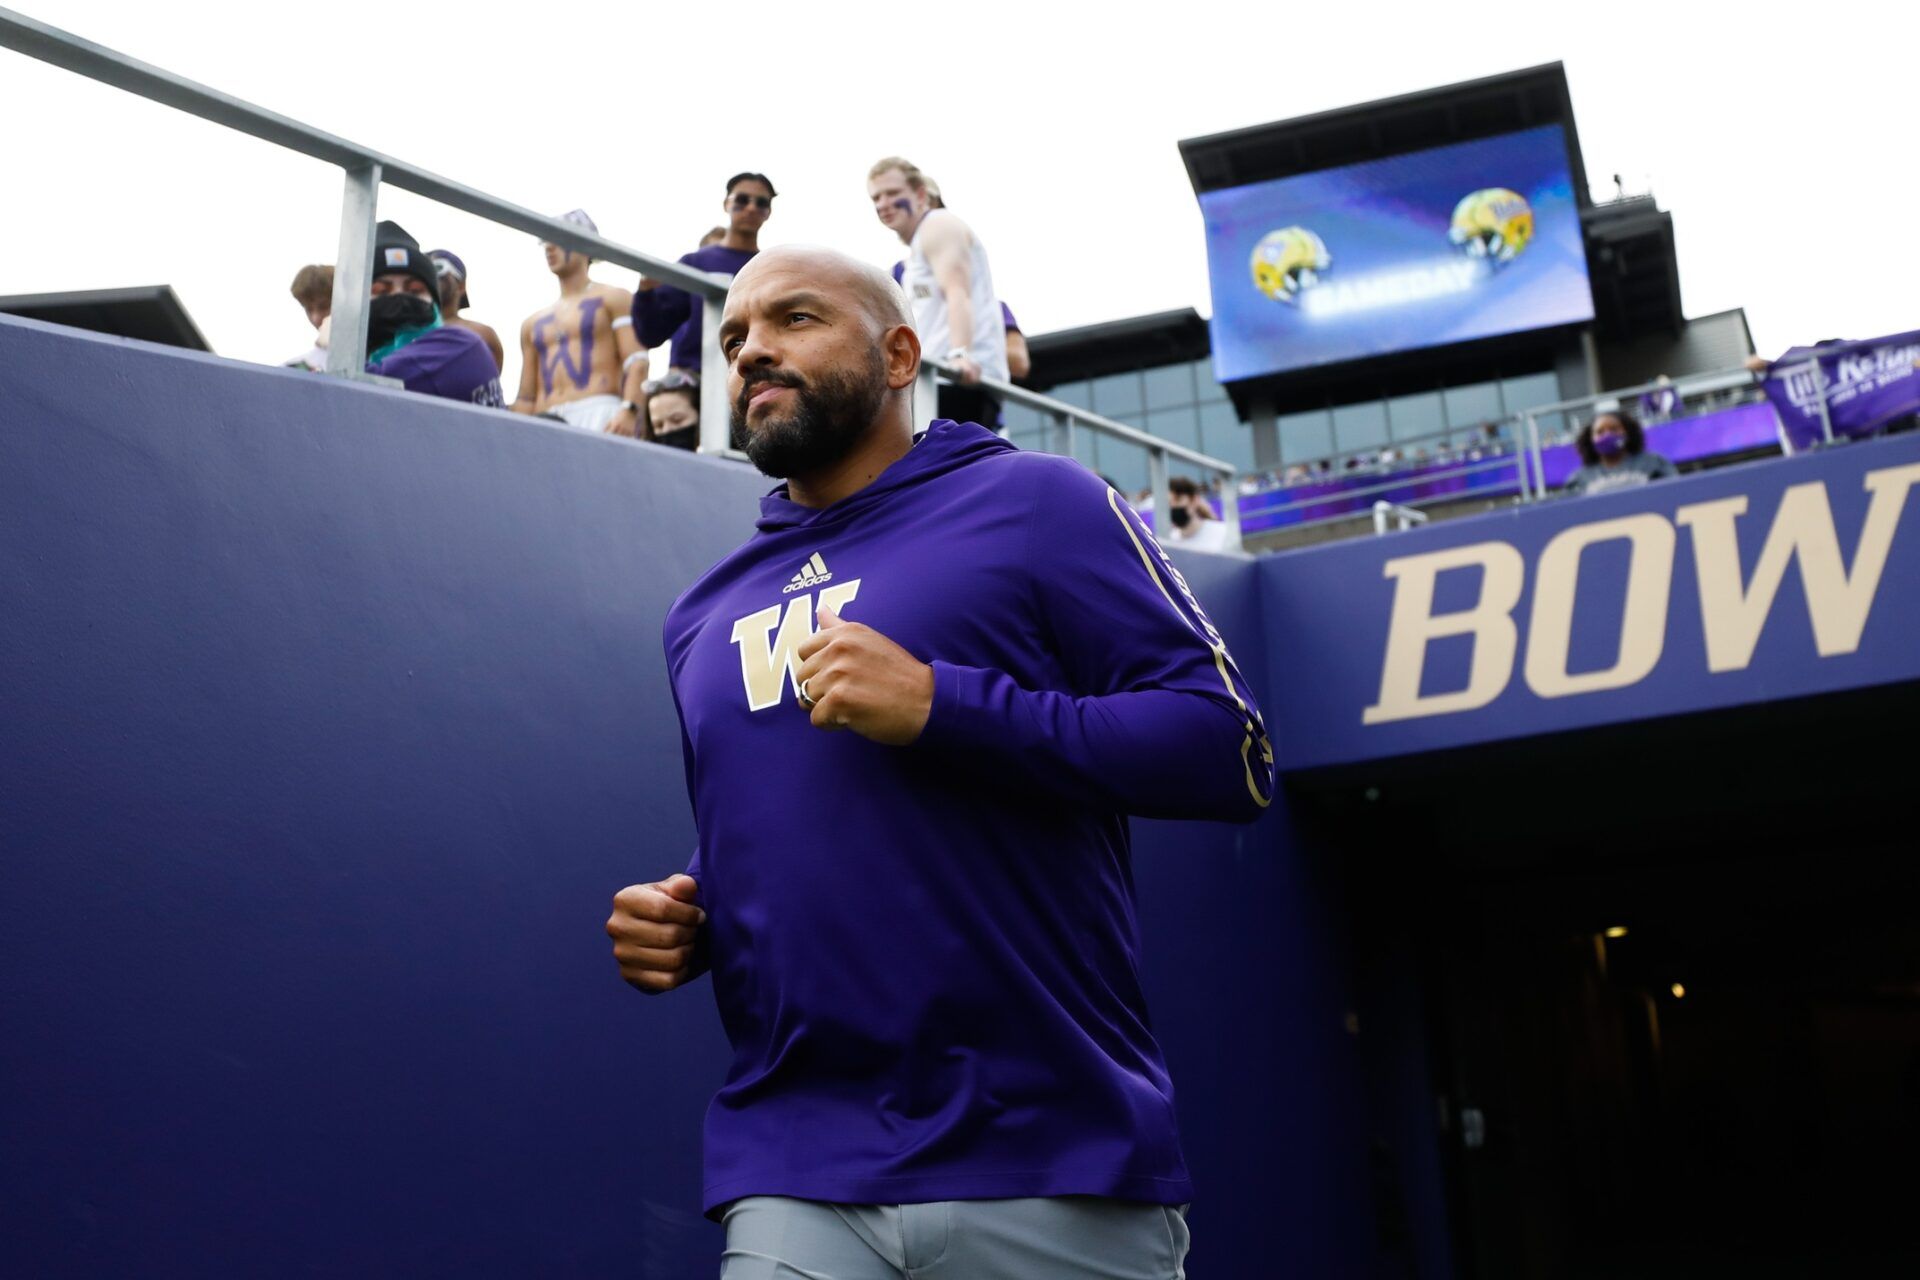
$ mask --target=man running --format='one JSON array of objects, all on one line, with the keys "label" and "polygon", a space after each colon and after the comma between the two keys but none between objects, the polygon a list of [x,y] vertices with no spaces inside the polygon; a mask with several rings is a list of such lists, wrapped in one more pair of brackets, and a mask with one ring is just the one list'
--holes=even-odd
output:
[{"label": "man running", "polygon": [[504,350],[496,331],[490,326],[460,314],[470,305],[467,287],[467,270],[462,259],[449,250],[433,250],[428,255],[439,273],[440,302],[444,323],[473,332],[482,339],[492,355],[497,368],[504,368]]},{"label": "man running", "polygon": [[[555,304],[527,318],[521,329],[522,374],[518,396],[511,407],[515,412],[553,417],[583,431],[635,437],[641,413],[641,388],[647,377],[648,356],[632,333],[631,296],[626,290],[592,281],[588,275],[591,258],[547,242],[544,247],[548,269],[558,278],[561,297]],[[575,209],[561,217],[597,234],[597,226],[583,210]]]},{"label": "man running", "polygon": [[763,500],[758,532],[677,599],[665,623],[667,666],[681,720],[699,843],[686,872],[619,891],[607,927],[623,977],[643,992],[668,992],[709,971],[734,1059],[705,1119],[705,1209],[728,1229],[722,1278],[1046,1280],[1180,1276],[1190,1195],[1164,1060],[1140,989],[1127,814],[1251,821],[1272,797],[1272,756],[1258,709],[1217,632],[1138,515],[1073,460],[1019,450],[979,426],[940,420],[916,437],[911,400],[921,353],[902,295],[881,270],[821,250],[764,251],[735,278],[719,328],[735,444],[782,485]]}]

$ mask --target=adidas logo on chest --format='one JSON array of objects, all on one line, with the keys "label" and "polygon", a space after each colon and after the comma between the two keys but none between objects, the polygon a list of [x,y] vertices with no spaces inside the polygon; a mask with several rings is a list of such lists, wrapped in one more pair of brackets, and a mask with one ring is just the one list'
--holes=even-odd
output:
[{"label": "adidas logo on chest", "polygon": [[821,555],[816,552],[804,563],[800,571],[794,574],[787,585],[783,588],[783,594],[808,589],[831,581],[833,575],[827,568]]}]

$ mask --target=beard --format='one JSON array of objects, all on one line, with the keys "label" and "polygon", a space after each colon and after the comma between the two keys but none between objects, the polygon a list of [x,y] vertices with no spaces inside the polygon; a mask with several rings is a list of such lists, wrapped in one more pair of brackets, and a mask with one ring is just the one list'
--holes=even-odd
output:
[{"label": "beard", "polygon": [[[887,392],[884,354],[877,348],[869,351],[864,369],[833,369],[808,382],[794,375],[772,370],[748,375],[730,411],[731,441],[763,474],[780,479],[816,472],[840,462],[862,441],[877,420]],[[769,413],[753,428],[746,423],[749,397],[768,383],[794,388],[793,403],[783,414]]]}]

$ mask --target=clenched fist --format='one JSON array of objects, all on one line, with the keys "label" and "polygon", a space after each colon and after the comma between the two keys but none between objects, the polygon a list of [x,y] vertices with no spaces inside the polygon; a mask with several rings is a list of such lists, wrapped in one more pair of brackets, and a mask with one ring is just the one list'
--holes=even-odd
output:
[{"label": "clenched fist", "polygon": [[614,895],[612,913],[605,926],[623,979],[649,995],[672,990],[698,977],[706,965],[698,953],[699,929],[705,924],[706,914],[697,904],[698,884],[692,877],[680,873],[660,882],[627,886]]},{"label": "clenched fist", "polygon": [[799,646],[799,684],[813,700],[811,719],[815,726],[826,730],[848,729],[884,745],[906,745],[918,738],[930,715],[934,686],[933,669],[882,634],[862,624],[841,620],[832,609],[822,607],[818,614],[818,630]]}]

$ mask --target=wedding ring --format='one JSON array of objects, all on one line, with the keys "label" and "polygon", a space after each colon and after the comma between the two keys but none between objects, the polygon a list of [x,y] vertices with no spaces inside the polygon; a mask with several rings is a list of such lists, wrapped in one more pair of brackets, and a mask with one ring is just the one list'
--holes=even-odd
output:
[{"label": "wedding ring", "polygon": [[816,701],[809,692],[806,680],[802,680],[797,687],[798,701],[803,709],[810,711],[816,706]]}]

